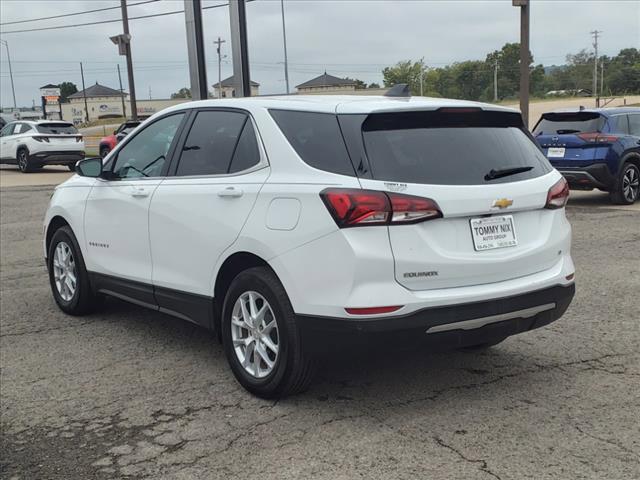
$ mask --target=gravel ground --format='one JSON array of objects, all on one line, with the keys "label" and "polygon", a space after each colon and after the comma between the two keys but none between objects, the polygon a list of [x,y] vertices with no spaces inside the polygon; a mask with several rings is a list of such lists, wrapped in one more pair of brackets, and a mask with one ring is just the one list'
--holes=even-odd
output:
[{"label": "gravel ground", "polygon": [[548,327],[513,338],[484,353],[409,351],[357,351],[327,360],[308,393],[276,402],[261,401],[244,392],[233,380],[221,348],[208,332],[170,317],[113,300],[100,313],[81,318],[62,315],[50,296],[41,247],[42,218],[52,187],[31,187],[0,189],[0,288],[1,442],[0,477],[8,479],[100,479],[123,478],[181,479],[289,478],[364,479],[382,478],[495,479],[640,479],[640,259],[640,211],[609,208],[606,199],[571,206],[568,212],[574,228],[574,256],[578,269],[576,298],[564,317]]}]

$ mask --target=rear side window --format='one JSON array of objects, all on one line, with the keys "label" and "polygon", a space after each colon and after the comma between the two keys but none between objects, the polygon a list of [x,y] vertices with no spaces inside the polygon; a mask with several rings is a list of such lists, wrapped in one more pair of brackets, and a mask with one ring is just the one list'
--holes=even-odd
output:
[{"label": "rear side window", "polygon": [[639,136],[640,138],[640,114],[630,114],[628,117],[630,134],[635,136]]},{"label": "rear side window", "polygon": [[629,130],[628,117],[625,115],[618,115],[609,118],[610,128],[610,132],[614,133],[618,133],[629,134]]},{"label": "rear side window", "polygon": [[343,175],[356,176],[347,152],[336,115],[320,113],[278,110],[270,110],[271,115],[295,151],[305,163],[317,169]]},{"label": "rear side window", "polygon": [[[552,168],[533,140],[522,129],[519,115],[510,113],[478,112],[467,114],[442,114],[438,112],[408,112],[369,115],[362,125],[362,133],[367,156],[373,179],[396,182],[451,185],[468,185],[491,184],[518,181],[537,177],[549,172]],[[505,172],[511,169],[524,169],[525,171],[492,178],[491,170]]]},{"label": "rear side window", "polygon": [[47,123],[45,124],[40,124],[36,126],[39,133],[48,134],[77,134],[78,130],[72,124],[64,123]]},{"label": "rear side window", "polygon": [[570,113],[551,113],[543,114],[541,119],[534,129],[534,135],[551,135],[581,133],[587,133],[600,132],[606,120],[600,114],[593,112],[572,112]]},{"label": "rear side window", "polygon": [[216,175],[232,173],[247,169],[259,162],[259,154],[252,126],[248,116],[244,113],[224,111],[201,111],[197,115],[185,142],[176,173],[177,176],[201,175]]}]

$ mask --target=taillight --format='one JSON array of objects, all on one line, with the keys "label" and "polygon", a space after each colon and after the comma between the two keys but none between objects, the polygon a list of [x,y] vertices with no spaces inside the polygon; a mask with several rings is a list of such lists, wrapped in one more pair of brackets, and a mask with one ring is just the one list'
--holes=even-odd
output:
[{"label": "taillight", "polygon": [[325,189],[320,195],[339,228],[373,225],[411,224],[442,217],[441,210],[435,201],[427,198],[381,191],[350,189]]},{"label": "taillight", "polygon": [[614,135],[604,134],[596,132],[589,133],[583,133],[577,134],[578,137],[587,142],[592,143],[612,143],[617,141],[618,137]]},{"label": "taillight", "polygon": [[45,142],[49,143],[49,138],[45,136],[33,136],[32,138],[37,141],[41,142]]},{"label": "taillight", "polygon": [[565,207],[567,203],[569,196],[569,186],[567,182],[564,178],[562,178],[550,188],[547,195],[547,200],[545,208],[550,209],[557,209]]}]

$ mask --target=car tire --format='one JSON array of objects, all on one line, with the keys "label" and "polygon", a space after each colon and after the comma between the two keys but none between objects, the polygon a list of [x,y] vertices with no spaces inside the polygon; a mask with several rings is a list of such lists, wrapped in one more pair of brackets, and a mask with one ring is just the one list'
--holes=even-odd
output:
[{"label": "car tire", "polygon": [[60,228],[54,233],[49,246],[47,259],[51,289],[55,300],[60,309],[69,315],[84,315],[90,313],[100,304],[100,300],[92,290],[82,254],[74,234],[69,225]]},{"label": "car tire", "polygon": [[105,158],[109,153],[110,152],[110,148],[107,146],[101,146],[99,152],[101,158]]},{"label": "car tire", "polygon": [[315,372],[315,362],[311,354],[305,351],[303,339],[291,304],[284,288],[275,274],[267,267],[255,267],[241,272],[232,282],[225,297],[222,314],[222,334],[224,349],[233,374],[244,388],[255,395],[264,398],[278,398],[304,391],[310,383]]},{"label": "car tire", "polygon": [[33,172],[36,168],[31,159],[29,153],[27,149],[22,147],[17,150],[17,157],[16,155],[18,167],[22,173],[29,173]]},{"label": "car tire", "polygon": [[613,204],[629,205],[637,201],[640,194],[640,170],[637,165],[626,161],[623,165],[615,185],[611,193],[611,199]]}]

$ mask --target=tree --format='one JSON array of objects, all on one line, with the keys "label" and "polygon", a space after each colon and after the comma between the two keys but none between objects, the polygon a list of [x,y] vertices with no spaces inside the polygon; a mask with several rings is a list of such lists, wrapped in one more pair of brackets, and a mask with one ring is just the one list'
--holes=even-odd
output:
[{"label": "tree", "polygon": [[60,89],[60,102],[65,104],[68,100],[68,96],[78,92],[78,90],[75,84],[71,82],[63,82],[58,85]]},{"label": "tree", "polygon": [[348,77],[346,77],[345,80],[354,82],[355,83],[355,87],[357,90],[360,89],[365,89],[367,88],[367,84],[361,80],[359,79],[352,79]]},{"label": "tree", "polygon": [[[519,67],[520,63],[520,43],[506,43],[501,50],[497,50],[487,55],[485,62],[488,68],[493,69],[496,62],[498,63],[498,92],[500,98],[516,97],[519,93],[520,75]],[[533,56],[529,53],[529,66],[533,61]]]},{"label": "tree", "polygon": [[182,87],[178,92],[171,94],[171,99],[183,99],[192,98],[190,88],[186,87]]},{"label": "tree", "polygon": [[378,83],[372,82],[374,83],[370,83],[367,88],[370,89],[380,89],[380,85]]},{"label": "tree", "polygon": [[422,61],[418,62],[413,62],[410,60],[406,60],[397,63],[394,67],[387,67],[383,69],[383,81],[385,87],[391,87],[397,84],[405,84],[409,85],[411,93],[415,95],[420,93],[420,83],[421,75],[423,78],[423,92],[424,90],[424,77],[427,71],[427,68]]}]

